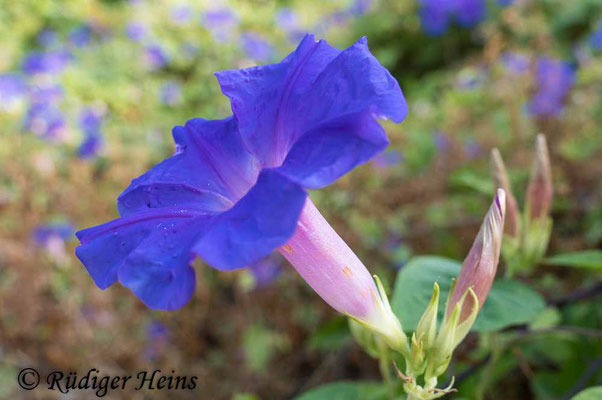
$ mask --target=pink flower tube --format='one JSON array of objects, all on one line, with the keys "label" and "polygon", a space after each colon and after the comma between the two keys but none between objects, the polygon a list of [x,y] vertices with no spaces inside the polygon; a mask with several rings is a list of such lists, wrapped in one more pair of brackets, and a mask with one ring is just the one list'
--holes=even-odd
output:
[{"label": "pink flower tube", "polygon": [[306,282],[331,306],[340,313],[346,314],[384,335],[388,341],[399,345],[403,335],[400,324],[392,312],[384,291],[377,285],[367,269],[349,247],[327,222],[309,198],[302,211],[295,234],[279,251],[293,266]]}]

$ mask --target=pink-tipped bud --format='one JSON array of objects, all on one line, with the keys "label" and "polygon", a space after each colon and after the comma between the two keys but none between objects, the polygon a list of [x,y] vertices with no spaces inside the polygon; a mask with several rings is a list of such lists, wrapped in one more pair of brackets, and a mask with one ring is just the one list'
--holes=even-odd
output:
[{"label": "pink-tipped bud", "polygon": [[406,338],[397,319],[391,309],[381,284],[377,287],[373,278],[364,265],[318,211],[312,201],[308,199],[299,219],[297,231],[287,244],[278,249],[303,278],[328,304],[341,313],[346,314],[374,330],[383,334],[392,347],[404,346]]},{"label": "pink-tipped bud", "polygon": [[[497,189],[497,193],[470,251],[463,264],[455,285],[447,304],[446,316],[451,315],[454,308],[470,287],[474,291],[478,304],[479,310],[483,305],[490,290],[497,270],[503,234],[506,205],[506,197],[503,189]],[[473,296],[466,296],[464,302],[460,316],[460,323],[468,318],[475,307]]]},{"label": "pink-tipped bud", "polygon": [[531,220],[537,220],[547,218],[550,212],[553,195],[553,188],[550,161],[546,140],[544,134],[538,134],[536,142],[536,152],[527,193],[526,206],[526,210]]},{"label": "pink-tipped bud", "polygon": [[491,160],[493,179],[495,187],[503,189],[506,195],[505,233],[512,237],[518,237],[520,233],[520,220],[517,202],[512,191],[504,162],[498,149],[494,148],[491,155]]}]

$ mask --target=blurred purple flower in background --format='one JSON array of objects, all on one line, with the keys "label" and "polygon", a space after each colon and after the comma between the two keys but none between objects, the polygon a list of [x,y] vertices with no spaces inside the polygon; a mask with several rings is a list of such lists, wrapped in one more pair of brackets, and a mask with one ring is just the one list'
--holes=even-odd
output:
[{"label": "blurred purple flower in background", "polygon": [[481,146],[475,139],[471,138],[470,138],[466,140],[465,139],[464,147],[464,151],[466,155],[470,158],[474,159],[479,157],[483,155],[483,150]]},{"label": "blurred purple flower in background", "polygon": [[91,107],[87,107],[82,110],[79,115],[79,126],[81,130],[87,133],[99,132],[100,130],[103,119],[102,117],[102,113]]},{"label": "blurred purple flower in background", "polygon": [[507,6],[512,5],[514,2],[514,0],[497,0],[498,4],[504,7]]},{"label": "blurred purple flower in background", "polygon": [[5,73],[0,75],[0,111],[9,111],[19,102],[24,98],[28,88],[27,84],[21,75],[14,73]]},{"label": "blurred purple flower in background", "polygon": [[447,151],[451,148],[452,142],[448,135],[445,133],[441,131],[437,131],[432,134],[433,143],[439,154],[443,153]]},{"label": "blurred purple flower in background", "polygon": [[256,288],[267,286],[274,282],[281,274],[283,270],[282,263],[282,259],[274,254],[250,265],[249,269],[254,279]]},{"label": "blurred purple flower in background", "polygon": [[281,30],[287,34],[289,40],[296,42],[302,39],[304,35],[304,31],[302,28],[298,14],[290,7],[283,7],[276,12],[275,16],[277,25]]},{"label": "blurred purple flower in background", "polygon": [[28,54],[23,61],[22,68],[23,72],[28,75],[45,74],[60,74],[67,66],[71,59],[71,54],[65,50],[50,50],[48,51],[33,51]]},{"label": "blurred purple flower in background", "polygon": [[147,38],[149,34],[150,30],[146,23],[135,21],[131,21],[126,27],[126,34],[130,40],[136,42],[140,42]]},{"label": "blurred purple flower in background", "polygon": [[153,320],[147,325],[146,330],[147,338],[154,343],[164,343],[168,341],[170,336],[169,329],[166,325],[159,321]]},{"label": "blurred purple flower in background", "polygon": [[474,67],[467,67],[461,70],[457,78],[457,85],[458,89],[463,90],[473,90],[483,86],[487,79],[487,75],[488,71],[487,68],[481,65],[478,65]]},{"label": "blurred purple flower in background", "polygon": [[501,54],[501,63],[510,73],[517,74],[522,74],[529,71],[531,65],[531,61],[528,55],[516,52],[508,51]]},{"label": "blurred purple flower in background", "polygon": [[540,116],[558,116],[564,108],[565,99],[575,81],[575,69],[569,62],[562,60],[549,57],[540,57],[537,62],[536,79],[536,90],[527,106],[528,111],[533,115]]},{"label": "blurred purple flower in background", "polygon": [[392,150],[387,150],[376,155],[372,158],[372,163],[376,168],[380,169],[384,169],[395,166],[399,165],[404,162],[404,157],[403,153],[397,150],[390,149]]},{"label": "blurred purple flower in background", "polygon": [[74,226],[67,222],[55,222],[51,223],[39,225],[33,231],[32,238],[36,246],[38,246],[44,249],[54,262],[59,263],[65,263],[69,262],[69,257],[66,251],[65,244],[73,238],[74,232]]},{"label": "blurred purple flower in background", "polygon": [[53,141],[61,139],[61,134],[66,127],[65,119],[62,112],[55,104],[49,103],[34,103],[30,105],[25,118],[24,126],[27,131],[31,131],[37,136],[44,140]]},{"label": "blurred purple flower in background", "polygon": [[78,148],[77,152],[79,157],[83,159],[89,159],[94,157],[98,155],[98,153],[102,147],[103,143],[103,139],[99,132],[92,134],[86,134],[83,141]]},{"label": "blurred purple flower in background", "polygon": [[459,25],[466,27],[471,27],[476,25],[482,21],[485,17],[486,11],[486,0],[454,0],[454,7],[453,12],[455,19]]},{"label": "blurred purple flower in background", "polygon": [[145,54],[144,58],[147,66],[152,70],[160,69],[165,66],[169,63],[169,57],[161,45],[157,44],[153,44],[146,46],[144,55]]},{"label": "blurred purple flower in background", "polygon": [[364,37],[346,50],[337,49],[308,35],[293,52],[280,63],[246,69],[221,71],[216,74],[223,93],[230,99],[234,116],[221,120],[194,119],[173,129],[176,153],[133,181],[118,199],[119,219],[77,232],[81,244],[75,251],[98,287],[105,289],[117,281],[129,288],[150,308],[169,310],[182,307],[195,292],[195,272],[190,263],[197,256],[219,270],[232,270],[254,264],[278,249],[325,301],[337,310],[366,320],[384,330],[391,328],[390,319],[382,320],[383,300],[369,293],[379,293],[369,272],[325,220],[307,197],[306,189],[317,189],[329,185],[358,165],[368,161],[388,145],[388,139],[377,119],[389,118],[395,122],[402,122],[407,113],[407,105],[398,83],[370,53]]},{"label": "blurred purple flower in background", "polygon": [[362,15],[370,11],[371,8],[373,4],[373,0],[354,0],[349,9],[349,11],[352,15],[357,16]]},{"label": "blurred purple flower in background", "polygon": [[247,56],[252,59],[256,61],[263,62],[267,61],[272,58],[275,53],[274,47],[263,37],[259,33],[253,32],[247,32],[242,35],[243,48]]},{"label": "blurred purple flower in background", "polygon": [[64,98],[65,92],[63,86],[60,84],[51,84],[49,85],[37,85],[30,87],[29,96],[30,101],[32,104],[49,103],[54,104],[60,102]]},{"label": "blurred purple flower in background", "polygon": [[428,34],[432,36],[439,36],[446,32],[452,20],[464,27],[471,27],[476,25],[485,18],[486,8],[486,0],[419,0],[420,4],[419,13],[423,30]]},{"label": "blurred purple flower in background", "polygon": [[101,131],[101,127],[103,120],[103,116],[101,112],[92,107],[87,107],[80,112],[79,119],[79,128],[84,132],[84,138],[77,151],[79,158],[88,159],[96,156],[103,145],[103,139]]},{"label": "blurred purple flower in background", "polygon": [[602,48],[602,21],[598,21],[596,28],[589,38],[589,42],[591,47],[596,50],[601,50]]},{"label": "blurred purple flower in background", "polygon": [[181,101],[182,97],[181,92],[181,86],[178,82],[174,80],[170,80],[162,85],[159,92],[159,97],[161,102],[167,105],[172,106],[177,104]]},{"label": "blurred purple flower in background", "polygon": [[450,20],[450,14],[453,9],[453,0],[419,0],[420,4],[419,12],[422,28],[424,32],[432,36],[439,36],[446,32],[449,26]]},{"label": "blurred purple flower in background", "polygon": [[54,222],[52,223],[42,224],[37,226],[34,230],[32,237],[35,243],[40,246],[46,246],[51,240],[56,239],[64,242],[70,240],[73,236],[75,232],[75,228],[71,223],[65,222]]},{"label": "blurred purple flower in background", "polygon": [[169,342],[170,336],[170,331],[168,326],[161,322],[156,320],[153,320],[147,324],[145,332],[146,333],[146,337],[149,343],[143,350],[143,356],[149,361],[154,361],[160,354]]},{"label": "blurred purple flower in background", "polygon": [[211,32],[214,39],[219,42],[226,42],[234,37],[234,31],[239,22],[236,14],[227,7],[222,7],[205,12],[202,18],[203,26]]},{"label": "blurred purple flower in background", "polygon": [[190,5],[184,4],[177,4],[179,5],[174,5],[170,8],[169,13],[171,21],[176,24],[185,24],[191,22],[192,13],[192,9]]},{"label": "blurred purple flower in background", "polygon": [[36,37],[36,40],[40,46],[45,47],[49,47],[57,43],[58,41],[58,36],[56,32],[52,29],[50,28],[45,28],[39,32]]},{"label": "blurred purple flower in background", "polygon": [[69,41],[72,45],[78,48],[83,48],[90,44],[91,40],[92,33],[92,29],[88,24],[83,24],[73,29],[72,29],[68,35]]}]

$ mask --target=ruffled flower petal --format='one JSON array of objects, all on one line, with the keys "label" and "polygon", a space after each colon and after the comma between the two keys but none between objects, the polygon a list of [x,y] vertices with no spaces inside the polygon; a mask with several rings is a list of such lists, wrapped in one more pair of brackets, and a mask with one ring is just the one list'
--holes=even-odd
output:
[{"label": "ruffled flower petal", "polygon": [[385,149],[389,142],[383,129],[374,119],[371,111],[367,110],[356,114],[345,115],[322,125],[302,137],[292,148],[279,171],[304,187],[316,189],[330,184],[359,164],[367,161],[379,152]]},{"label": "ruffled flower petal", "polygon": [[285,244],[293,235],[297,227],[297,222],[307,196],[306,192],[298,185],[276,171],[268,169],[262,171],[255,186],[231,209],[219,215],[193,248],[194,251],[213,267],[224,270],[241,268],[254,263],[271,253],[274,249]]},{"label": "ruffled flower petal", "polygon": [[[324,41],[315,42],[313,36],[307,35],[296,50],[280,63],[240,70],[223,71],[216,74],[224,94],[231,99],[232,109],[239,122],[239,130],[246,145],[257,157],[264,167],[276,167],[281,165],[290,150],[304,135],[319,130],[321,126],[351,115],[364,117],[363,111],[370,110],[376,118],[388,118],[400,123],[407,115],[407,105],[397,82],[389,73],[369,52],[366,39],[362,38],[352,46],[343,51],[333,48]],[[381,132],[379,128],[373,133],[380,138]],[[365,131],[364,136],[371,135],[371,131]]]},{"label": "ruffled flower petal", "polygon": [[[128,268],[136,267],[150,275],[157,272],[154,276],[159,280],[172,279],[183,274],[190,261],[190,245],[203,232],[212,216],[199,210],[179,207],[170,207],[159,210],[152,210],[117,219],[107,223],[80,231],[75,234],[82,244],[76,248],[76,255],[82,262],[99,288],[105,289],[116,281],[125,264]],[[133,284],[130,275],[126,275],[125,285]],[[161,308],[159,302],[150,301],[155,308]],[[174,304],[179,302],[167,300],[163,304]]]},{"label": "ruffled flower petal", "polygon": [[118,208],[121,215],[126,216],[144,209],[167,207],[176,205],[183,206],[193,204],[195,208],[218,212],[229,208],[253,185],[258,173],[258,167],[252,155],[245,149],[238,133],[235,120],[231,117],[223,120],[207,120],[198,118],[188,121],[184,127],[178,126],[174,128],[173,134],[176,145],[176,153],[133,181],[118,199]]},{"label": "ruffled flower petal", "polygon": [[208,217],[196,217],[181,223],[168,223],[158,228],[131,252],[119,270],[118,275],[120,283],[129,288],[150,308],[165,310],[171,310],[179,308],[186,304],[194,293],[195,287],[195,271],[190,265],[195,257],[190,249],[195,240],[201,235],[204,228],[207,224]]}]

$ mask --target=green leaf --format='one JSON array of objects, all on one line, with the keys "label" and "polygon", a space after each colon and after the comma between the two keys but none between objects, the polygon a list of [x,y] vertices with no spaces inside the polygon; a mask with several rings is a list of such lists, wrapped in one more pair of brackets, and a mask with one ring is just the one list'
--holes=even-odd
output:
[{"label": "green leaf", "polygon": [[[442,294],[439,309],[439,319],[442,320],[445,309],[445,299],[451,286],[452,279],[458,276],[461,266],[459,262],[445,258],[430,256],[414,257],[402,270],[398,275],[392,299],[392,308],[401,321],[404,330],[409,331],[415,330],[417,323],[425,310],[431,295],[434,281],[438,282]],[[533,318],[543,311],[545,307],[545,303],[542,297],[528,286],[517,281],[509,280],[496,280],[493,285],[486,302],[477,319],[472,329],[479,332],[495,331],[511,325],[530,322]]]},{"label": "green leaf", "polygon": [[[405,331],[414,331],[431,298],[434,282],[438,282],[442,299],[446,298],[451,286],[452,279],[457,276],[462,265],[454,260],[432,256],[413,257],[402,269],[398,275],[396,281],[391,303],[392,309],[399,319]],[[439,319],[443,319],[444,309],[440,299]]]},{"label": "green leaf", "polygon": [[494,192],[495,188],[488,172],[485,174],[467,168],[453,172],[450,177],[450,183],[455,186],[462,188],[468,188],[489,196]]},{"label": "green leaf", "polygon": [[545,263],[551,265],[570,266],[575,267],[602,270],[602,250],[587,250],[585,251],[567,253],[555,255],[544,260]]},{"label": "green leaf", "polygon": [[597,387],[592,387],[584,390],[573,397],[572,398],[571,400],[597,400],[602,399],[602,386],[595,386]]},{"label": "green leaf", "polygon": [[305,393],[295,398],[295,400],[384,400],[387,396],[387,388],[381,383],[365,381],[355,382],[340,381],[320,386]]},{"label": "green leaf", "polygon": [[499,330],[511,325],[528,323],[545,309],[545,302],[541,296],[528,286],[520,282],[512,280],[500,280],[495,281],[484,305],[473,327],[474,331],[486,332]]}]

